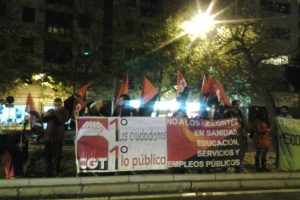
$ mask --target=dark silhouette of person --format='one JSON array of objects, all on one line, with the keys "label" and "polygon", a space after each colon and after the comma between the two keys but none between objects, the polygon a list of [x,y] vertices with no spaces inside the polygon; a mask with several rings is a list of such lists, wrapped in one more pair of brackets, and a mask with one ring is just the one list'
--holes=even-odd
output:
[{"label": "dark silhouette of person", "polygon": [[232,107],[229,109],[225,111],[224,116],[226,118],[237,118],[238,122],[240,125],[239,137],[240,151],[240,158],[241,162],[240,166],[236,167],[235,168],[235,172],[239,173],[244,171],[244,159],[246,151],[247,151],[248,141],[249,126],[246,118],[240,108],[240,101],[238,100],[233,100],[232,103]]},{"label": "dark silhouette of person", "polygon": [[130,106],[130,101],[131,99],[129,95],[127,94],[122,94],[120,97],[120,106],[116,111],[115,116],[119,116],[123,117],[130,116],[137,116],[137,114],[138,114],[136,109]]},{"label": "dark silhouette of person", "polygon": [[62,104],[62,100],[60,98],[56,98],[54,101],[54,109],[51,109],[47,111],[44,115],[44,119],[47,123],[47,127],[45,133],[44,139],[45,143],[45,147],[46,167],[47,167],[46,171],[46,175],[49,176],[55,176],[53,177],[59,176],[61,155],[63,144],[65,129],[65,123],[68,119],[69,113],[63,108]]}]

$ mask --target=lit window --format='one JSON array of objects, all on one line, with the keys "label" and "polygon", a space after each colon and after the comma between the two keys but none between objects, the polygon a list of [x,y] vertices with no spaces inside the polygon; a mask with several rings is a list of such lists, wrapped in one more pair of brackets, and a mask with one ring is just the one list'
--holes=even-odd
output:
[{"label": "lit window", "polygon": [[289,59],[288,56],[281,56],[274,58],[270,58],[262,61],[262,63],[266,64],[277,65],[284,65],[289,63]]}]

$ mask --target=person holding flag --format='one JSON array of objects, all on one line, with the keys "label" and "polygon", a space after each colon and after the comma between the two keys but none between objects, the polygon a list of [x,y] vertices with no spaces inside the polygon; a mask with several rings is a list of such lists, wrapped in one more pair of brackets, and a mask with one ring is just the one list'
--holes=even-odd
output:
[{"label": "person holding flag", "polygon": [[65,130],[65,122],[69,119],[69,115],[67,111],[63,108],[62,103],[62,99],[58,98],[54,99],[54,109],[51,109],[47,111],[44,115],[44,119],[47,123],[47,127],[45,133],[44,139],[45,143],[45,148],[44,148],[46,160],[46,176],[55,177],[59,176],[60,168],[60,162],[64,136]]},{"label": "person holding flag", "polygon": [[26,127],[29,122],[30,126],[30,135],[32,136],[36,136],[36,140],[38,143],[43,136],[44,132],[42,121],[42,120],[39,113],[37,111],[35,107],[33,99],[30,93],[28,93],[25,110],[25,112],[29,113],[29,117],[28,118],[24,120],[24,124],[23,133],[27,132],[26,131]]},{"label": "person holding flag", "polygon": [[216,80],[209,76],[207,78],[204,76],[202,84],[202,86],[200,94],[200,103],[199,118],[210,119],[219,119],[223,118],[223,117],[220,111],[220,107],[230,106],[230,101],[226,94],[222,85],[219,80]]},{"label": "person holding flag", "polygon": [[126,76],[125,81],[120,88],[119,93],[118,91],[118,95],[115,102],[115,109],[118,110],[119,110],[119,109],[121,105],[121,96],[124,94],[129,94],[129,78],[127,73]]},{"label": "person holding flag", "polygon": [[188,116],[186,112],[186,102],[189,94],[189,90],[187,86],[187,84],[181,72],[179,71],[178,70],[177,82],[176,95],[176,99],[177,101],[180,105],[179,109],[175,112],[173,113],[172,117],[179,117],[188,118]]},{"label": "person holding flag", "polygon": [[119,109],[118,116],[124,117],[129,116],[137,116],[137,110],[130,105],[130,101],[131,99],[129,95],[127,94],[122,94],[120,97],[120,105]]},{"label": "person holding flag", "polygon": [[128,93],[129,93],[129,80],[128,75],[127,73],[126,78],[124,83],[121,87],[118,94],[115,105],[115,109],[114,116],[119,116],[123,117],[130,116],[136,116],[137,114],[137,110],[130,106],[130,101],[131,99]]},{"label": "person holding flag", "polygon": [[85,95],[92,83],[93,82],[90,82],[75,91],[75,94],[74,94],[66,99],[64,102],[64,107],[67,111],[69,115],[69,118],[71,118],[70,127],[71,128],[75,128],[75,118],[82,114],[87,104],[85,101]]}]

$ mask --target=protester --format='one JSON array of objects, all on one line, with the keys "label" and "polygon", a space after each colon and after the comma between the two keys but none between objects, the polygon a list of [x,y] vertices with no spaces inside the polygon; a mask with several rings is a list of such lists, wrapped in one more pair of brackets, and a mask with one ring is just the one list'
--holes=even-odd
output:
[{"label": "protester", "polygon": [[267,164],[266,157],[267,159],[267,153],[268,149],[272,147],[271,141],[270,130],[270,129],[267,123],[267,119],[266,115],[262,112],[258,111],[255,116],[254,121],[254,131],[253,144],[256,149],[255,162],[256,170],[257,172],[270,171],[266,166]]},{"label": "protester", "polygon": [[224,112],[224,117],[227,118],[237,118],[238,121],[240,125],[239,137],[240,151],[240,166],[236,167],[235,168],[235,172],[240,173],[240,172],[244,172],[244,160],[245,154],[247,150],[248,142],[248,138],[249,126],[246,118],[240,108],[240,101],[238,100],[233,100],[232,103],[232,107]]},{"label": "protester", "polygon": [[0,136],[0,154],[2,158],[2,162],[4,163],[6,178],[19,177],[23,176],[25,175],[27,170],[26,171],[28,156],[28,139],[26,133],[21,131],[17,131],[17,132],[2,134]]},{"label": "protester", "polygon": [[35,112],[30,112],[30,121],[29,119],[30,125],[30,133],[31,137],[34,137],[36,142],[39,143],[40,143],[44,136],[44,129],[42,121],[42,119],[39,114],[38,112],[34,111]]},{"label": "protester", "polygon": [[180,94],[179,92],[179,96],[175,98],[180,105],[179,109],[175,112],[173,113],[172,117],[184,118],[188,118],[188,116],[186,112],[186,102],[189,94],[189,90],[186,86],[183,91]]},{"label": "protester", "polygon": [[[195,119],[214,120],[218,120],[223,119],[223,115],[220,112],[220,103],[217,96],[215,95],[210,95],[208,96],[202,97],[202,99],[200,102],[199,115],[195,117]],[[198,169],[197,172],[200,173],[204,173],[202,172],[209,173],[221,172],[225,172],[227,171],[227,167],[216,167],[214,168]]]},{"label": "protester", "polygon": [[126,117],[127,116],[136,116],[137,114],[137,110],[130,106],[130,99],[131,99],[129,95],[127,94],[122,94],[120,97],[120,105],[118,109],[116,110],[115,115],[116,116]]},{"label": "protester", "polygon": [[288,106],[283,106],[281,107],[280,108],[280,112],[278,116],[281,117],[288,118],[292,119],[294,117],[289,113],[289,109]]},{"label": "protester", "polygon": [[101,100],[96,101],[87,103],[87,107],[86,110],[87,108],[86,115],[89,116],[103,116],[100,111],[100,110],[103,105],[103,101]]},{"label": "protester", "polygon": [[199,115],[194,118],[198,119],[215,120],[222,119],[223,117],[223,116],[220,112],[220,103],[217,96],[215,95],[211,95],[211,96],[203,98],[202,102],[201,100],[200,102]]},{"label": "protester", "polygon": [[44,138],[45,142],[45,147],[46,167],[47,167],[46,171],[46,175],[49,176],[55,176],[55,177],[59,176],[61,155],[65,130],[65,123],[68,119],[68,112],[64,109],[62,105],[62,101],[59,97],[54,100],[54,109],[51,109],[47,111],[44,115],[44,119],[47,123],[47,127],[46,129]]}]

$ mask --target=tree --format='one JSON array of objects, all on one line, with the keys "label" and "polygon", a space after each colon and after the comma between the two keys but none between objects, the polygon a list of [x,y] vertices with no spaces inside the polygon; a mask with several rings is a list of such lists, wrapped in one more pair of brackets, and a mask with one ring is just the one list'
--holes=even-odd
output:
[{"label": "tree", "polygon": [[0,78],[0,94],[3,94],[16,86],[25,82],[30,82],[31,74],[38,71],[37,66],[32,63],[32,59],[29,54],[26,43],[24,44],[20,35],[23,29],[22,24],[18,22],[17,17],[14,10],[15,6],[20,4],[20,2],[15,0],[7,1],[1,0],[0,3],[1,12],[0,17],[0,71],[1,69]]},{"label": "tree", "polygon": [[[220,18],[225,19],[230,19],[232,23],[227,23],[219,24],[217,28],[207,36],[205,40],[198,38],[192,44],[187,36],[182,36],[181,24],[190,17],[191,9],[194,6],[191,4],[183,9],[169,17],[166,23],[158,26],[150,32],[148,39],[144,44],[146,55],[138,58],[129,64],[132,69],[138,72],[143,70],[154,77],[160,77],[161,87],[168,91],[174,85],[177,69],[181,69],[187,78],[188,84],[194,92],[199,92],[201,81],[204,74],[210,74],[219,79],[224,83],[226,91],[228,91],[231,96],[238,95],[254,94],[259,95],[263,98],[268,111],[268,115],[271,125],[275,122],[276,113],[274,100],[272,96],[272,92],[278,80],[284,78],[274,73],[271,65],[264,64],[265,60],[276,57],[283,54],[291,54],[288,50],[281,52],[278,51],[278,46],[275,47],[273,35],[264,20],[253,20],[255,16],[248,15],[248,20],[231,19],[236,15],[236,11],[247,10],[248,4],[238,4],[238,7],[229,7]],[[279,49],[287,49],[282,43]],[[156,74],[160,70],[163,75],[162,77]]]}]

